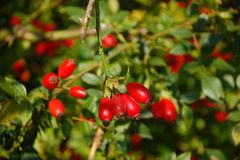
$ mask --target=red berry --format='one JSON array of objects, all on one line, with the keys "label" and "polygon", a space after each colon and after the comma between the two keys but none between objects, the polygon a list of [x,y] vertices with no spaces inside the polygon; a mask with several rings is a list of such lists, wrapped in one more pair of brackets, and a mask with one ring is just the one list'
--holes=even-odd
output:
[{"label": "red berry", "polygon": [[15,61],[13,65],[12,64],[12,69],[14,73],[16,76],[20,76],[24,71],[26,68],[26,63],[24,59],[20,59],[16,61]]},{"label": "red berry", "polygon": [[205,97],[205,98],[200,101],[202,101],[202,105],[210,108],[215,107],[218,105],[214,102],[210,101],[208,97]]},{"label": "red berry", "polygon": [[154,102],[151,107],[151,111],[153,115],[154,118],[156,119],[163,118],[163,111],[161,102]]},{"label": "red berry", "polygon": [[165,122],[172,122],[176,120],[177,118],[177,113],[176,108],[172,102],[172,101],[166,98],[163,98],[161,101],[161,102],[163,106],[163,110],[164,108],[163,113],[163,118]]},{"label": "red berry", "polygon": [[126,109],[126,113],[128,117],[133,118],[139,118],[139,117],[141,113],[141,109],[139,105],[132,97],[127,94],[122,94],[122,98],[125,104]]},{"label": "red berry", "polygon": [[56,25],[53,23],[50,23],[46,24],[43,28],[43,29],[45,32],[52,31],[56,29]]},{"label": "red berry", "polygon": [[40,21],[40,20],[36,19],[32,21],[32,24],[38,29],[43,29],[44,24]]},{"label": "red berry", "polygon": [[70,48],[74,46],[75,42],[73,39],[65,39],[63,42],[66,47]]},{"label": "red berry", "polygon": [[181,8],[186,8],[187,7],[187,3],[182,1],[178,2],[177,1],[177,6]]},{"label": "red berry", "polygon": [[76,65],[75,66],[75,61],[72,59],[67,59],[63,61],[63,63],[59,66],[58,70],[58,74],[60,78],[64,79],[68,77],[72,74],[74,70]]},{"label": "red berry", "polygon": [[45,74],[42,80],[42,85],[49,90],[52,90],[57,87],[59,81],[58,78],[57,74],[53,73],[48,73],[46,74]]},{"label": "red berry", "polygon": [[47,53],[49,48],[49,47],[47,42],[38,42],[35,47],[35,52],[37,56],[41,56]]},{"label": "red berry", "polygon": [[9,22],[11,26],[16,26],[20,24],[21,24],[21,19],[17,16],[12,16]]},{"label": "red berry", "polygon": [[113,34],[109,34],[102,39],[102,44],[104,48],[108,49],[112,47],[117,47],[118,43],[116,38]]},{"label": "red berry", "polygon": [[147,104],[150,100],[151,99],[151,95],[148,89],[141,84],[136,82],[132,82],[127,85],[127,90],[130,95],[137,101],[141,103]]},{"label": "red berry", "polygon": [[233,52],[222,53],[220,49],[218,48],[216,48],[211,55],[211,57],[217,58],[221,59],[225,61],[229,61],[233,58],[234,54]]},{"label": "red berry", "polygon": [[180,54],[176,55],[172,54],[167,54],[166,59],[168,66],[172,67],[171,68],[171,71],[175,73],[179,72],[179,71],[184,64],[193,60],[193,58],[189,55],[184,55]]},{"label": "red berry", "polygon": [[172,101],[166,98],[163,98],[160,102],[156,102],[152,105],[151,110],[154,118],[164,118],[162,119],[166,122],[172,122],[176,120],[177,118],[177,113],[176,108],[172,102]]},{"label": "red berry", "polygon": [[141,143],[142,139],[142,137],[137,133],[133,134],[131,137],[131,141],[133,145],[133,149],[135,149],[135,150],[140,148]]},{"label": "red berry", "polygon": [[50,100],[48,104],[49,112],[50,110],[51,115],[57,118],[60,118],[64,113],[64,105],[59,99],[55,98],[55,99]]},{"label": "red berry", "polygon": [[111,98],[111,106],[110,104],[112,112],[112,113],[118,117],[119,118],[120,118],[126,115],[126,107],[121,93],[119,94],[114,94]]},{"label": "red berry", "polygon": [[110,121],[112,120],[113,116],[112,111],[110,106],[110,102],[109,98],[105,97],[101,99],[99,108],[98,115],[100,119],[106,127],[107,126],[108,126]]},{"label": "red berry", "polygon": [[201,7],[200,9],[200,13],[204,13],[208,15],[212,14],[212,12],[211,8],[207,7]]},{"label": "red berry", "polygon": [[220,123],[224,123],[228,118],[228,113],[226,112],[221,111],[217,111],[215,114],[215,119]]},{"label": "red berry", "polygon": [[83,87],[77,86],[73,86],[75,87],[71,87],[69,91],[69,93],[72,97],[79,98],[85,98],[87,96],[87,92]]},{"label": "red berry", "polygon": [[25,83],[29,82],[29,81],[31,77],[31,72],[27,69],[25,69],[22,73],[19,78],[21,82]]}]

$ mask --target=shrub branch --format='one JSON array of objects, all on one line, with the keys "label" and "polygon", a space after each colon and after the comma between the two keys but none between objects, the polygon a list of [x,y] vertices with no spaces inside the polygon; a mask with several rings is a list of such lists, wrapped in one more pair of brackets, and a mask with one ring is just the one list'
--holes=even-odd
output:
[{"label": "shrub branch", "polygon": [[93,9],[95,4],[95,0],[89,0],[86,10],[85,15],[81,21],[81,26],[82,24],[81,28],[80,35],[81,40],[84,41],[86,37],[88,25],[89,23],[89,21],[93,12]]}]

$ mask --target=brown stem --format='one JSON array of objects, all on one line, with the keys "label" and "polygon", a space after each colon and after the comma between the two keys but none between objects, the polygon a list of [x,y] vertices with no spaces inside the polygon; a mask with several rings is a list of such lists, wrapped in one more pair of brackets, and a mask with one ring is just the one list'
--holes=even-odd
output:
[{"label": "brown stem", "polygon": [[91,147],[88,157],[88,160],[93,160],[97,149],[100,145],[101,143],[101,141],[103,137],[104,131],[103,132],[102,128],[98,127],[95,134]]},{"label": "brown stem", "polygon": [[87,30],[89,22],[90,19],[92,14],[95,3],[95,0],[89,0],[86,10],[85,15],[81,21],[82,26],[81,28],[81,32],[80,36],[81,40],[82,40],[84,41],[86,37]]}]

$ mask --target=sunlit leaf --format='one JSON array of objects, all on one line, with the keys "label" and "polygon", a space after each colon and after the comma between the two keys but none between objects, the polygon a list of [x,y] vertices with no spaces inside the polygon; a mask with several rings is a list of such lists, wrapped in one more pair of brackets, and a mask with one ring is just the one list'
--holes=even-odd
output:
[{"label": "sunlit leaf", "polygon": [[222,152],[222,151],[215,149],[207,149],[207,154],[209,159],[212,160],[227,160],[225,156]]},{"label": "sunlit leaf", "polygon": [[82,80],[86,83],[90,85],[92,85],[96,86],[96,85],[100,84],[101,81],[100,80],[95,74],[91,73],[87,73],[82,76]]},{"label": "sunlit leaf", "polygon": [[239,123],[237,124],[236,124],[232,130],[232,137],[235,144],[236,145],[238,145],[240,142],[240,123]]},{"label": "sunlit leaf", "polygon": [[140,124],[139,129],[139,135],[144,138],[151,139],[152,139],[152,135],[150,130],[146,125],[142,124]]},{"label": "sunlit leaf", "polygon": [[223,97],[224,93],[223,89],[222,84],[219,78],[212,76],[206,76],[202,78],[201,83],[203,93],[207,95],[209,97],[217,101],[219,101],[219,99]]},{"label": "sunlit leaf", "polygon": [[187,152],[185,153],[183,153],[177,156],[177,160],[191,160],[191,153]]},{"label": "sunlit leaf", "polygon": [[0,78],[0,89],[2,90],[10,96],[16,99],[19,98],[24,98],[27,94],[27,92],[25,86],[17,81],[13,79],[7,77],[5,78]]}]

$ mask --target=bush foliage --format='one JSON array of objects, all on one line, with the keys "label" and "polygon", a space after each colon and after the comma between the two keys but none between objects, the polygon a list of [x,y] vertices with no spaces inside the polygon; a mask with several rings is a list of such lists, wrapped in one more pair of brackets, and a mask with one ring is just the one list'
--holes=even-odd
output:
[{"label": "bush foliage", "polygon": [[[115,0],[96,0],[92,14],[88,16],[90,20],[88,24],[84,22],[88,1],[68,0],[32,0],[10,1],[2,0],[0,8],[0,51],[0,159],[94,159],[98,160],[107,159],[188,160],[216,160],[239,159],[240,127],[240,56],[240,34],[239,16],[240,2],[235,0],[131,0],[127,1]],[[141,104],[141,116],[136,119],[127,118],[123,119],[114,117],[109,126],[104,126],[98,115],[98,110],[101,98],[106,96],[110,97],[118,92],[125,93],[128,82],[137,82],[143,84],[151,93],[152,100],[145,105]],[[60,65],[66,59],[74,59],[76,67],[72,75],[66,78],[61,78],[56,88],[49,90],[42,85],[42,79],[45,74],[51,72],[57,73]],[[160,101],[164,98],[168,98],[177,111],[177,119],[170,122],[165,121],[162,117],[156,119],[151,110],[151,104]],[[48,102],[56,97],[64,104],[65,108],[63,117],[52,116],[48,108]],[[73,98],[68,91],[72,86],[82,86],[88,94],[86,98]],[[114,38],[112,44],[103,40],[108,35]],[[86,26],[87,32],[85,39],[82,30]]]}]

